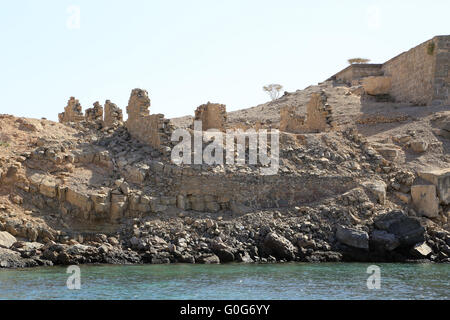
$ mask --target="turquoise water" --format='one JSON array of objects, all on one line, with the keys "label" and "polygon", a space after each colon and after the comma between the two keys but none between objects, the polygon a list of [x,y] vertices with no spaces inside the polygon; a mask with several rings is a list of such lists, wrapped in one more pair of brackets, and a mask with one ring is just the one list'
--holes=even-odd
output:
[{"label": "turquoise water", "polygon": [[369,264],[347,263],[326,263],[320,264],[292,263],[293,264],[257,265],[230,264],[226,265],[143,265],[121,266],[81,266],[81,290],[69,290],[66,285],[67,278],[71,275],[66,273],[66,268],[58,267],[12,270],[0,269],[0,299],[188,299],[374,299],[450,299],[450,264],[377,264],[381,270],[380,289],[369,290],[367,286],[367,278],[371,275],[366,272]]}]

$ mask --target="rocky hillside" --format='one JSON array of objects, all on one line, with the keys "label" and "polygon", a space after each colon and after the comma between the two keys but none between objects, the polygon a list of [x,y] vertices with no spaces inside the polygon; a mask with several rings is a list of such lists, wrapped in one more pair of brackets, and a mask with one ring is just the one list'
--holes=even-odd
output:
[{"label": "rocky hillside", "polygon": [[[132,138],[123,123],[108,127],[96,120],[62,124],[46,120],[29,119],[0,115],[0,267],[11,267],[83,263],[190,263],[308,261],[401,261],[426,259],[439,262],[450,262],[450,226],[448,221],[450,209],[450,112],[448,107],[419,107],[385,101],[365,95],[356,87],[351,88],[326,82],[284,96],[277,100],[248,109],[227,113],[227,127],[279,128],[281,108],[294,106],[299,114],[304,113],[311,94],[322,90],[326,95],[337,125],[333,131],[299,134],[280,132],[280,168],[275,176],[261,176],[259,165],[175,165],[170,160],[171,147],[156,149]],[[174,127],[189,127],[193,118],[186,117],[171,120]]]}]

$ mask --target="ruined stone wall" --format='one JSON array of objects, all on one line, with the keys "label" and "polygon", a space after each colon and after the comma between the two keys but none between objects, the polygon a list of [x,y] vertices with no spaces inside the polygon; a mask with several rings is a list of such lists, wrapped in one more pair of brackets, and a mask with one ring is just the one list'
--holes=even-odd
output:
[{"label": "ruined stone wall", "polygon": [[222,104],[217,104],[208,102],[208,103],[200,106],[196,109],[195,114],[195,120],[199,120],[202,121],[202,129],[205,131],[209,129],[217,129],[223,131],[225,128],[226,120],[227,122],[226,106]]},{"label": "ruined stone wall", "polygon": [[346,83],[350,84],[354,80],[369,76],[378,76],[383,75],[382,66],[381,64],[352,64],[332,77],[336,80]]},{"label": "ruined stone wall", "polygon": [[391,79],[392,85],[387,93],[397,101],[412,103],[416,105],[450,105],[450,35],[444,36],[437,36],[395,57],[381,65],[375,64],[355,64],[348,67],[331,77],[330,79],[353,85],[361,84],[361,78],[371,77]]},{"label": "ruined stone wall", "polygon": [[86,121],[101,122],[103,121],[103,108],[98,101],[93,104],[93,108],[89,108],[85,110],[85,119]]},{"label": "ruined stone wall", "polygon": [[58,114],[58,118],[60,123],[73,122],[79,122],[84,120],[85,118],[82,112],[82,108],[81,105],[78,100],[73,97],[70,97],[70,98],[67,105],[64,109],[64,112]]},{"label": "ruined stone wall", "polygon": [[305,124],[309,132],[321,132],[326,131],[332,126],[331,107],[327,103],[327,98],[324,92],[318,93],[313,93],[309,102],[307,106],[307,115]]},{"label": "ruined stone wall", "polygon": [[190,210],[217,212],[222,209],[236,209],[232,206],[243,206],[251,208],[262,208],[285,207],[313,202],[325,197],[345,192],[354,187],[355,182],[349,177],[316,177],[300,176],[285,177],[281,180],[276,176],[257,176],[236,174],[228,177],[220,175],[206,176],[181,174],[179,182],[174,187],[174,192],[184,198],[184,209]]},{"label": "ruined stone wall", "polygon": [[299,115],[296,114],[296,106],[288,106],[290,107],[285,107],[280,110],[280,131],[294,133],[303,133],[305,125],[305,116]]},{"label": "ruined stone wall", "polygon": [[110,100],[106,100],[105,104],[104,117],[104,126],[109,127],[114,127],[118,126],[122,121],[123,123],[123,118],[122,109],[118,108],[116,104],[112,103]]},{"label": "ruined stone wall", "polygon": [[169,142],[173,127],[169,124],[170,120],[169,119],[165,119],[163,114],[157,114],[151,115],[149,114],[150,100],[147,91],[140,89],[134,89],[131,94],[127,108],[128,118],[126,122],[126,127],[133,138],[134,138],[155,148],[161,147],[161,145]]},{"label": "ruined stone wall", "polygon": [[387,62],[383,66],[383,70],[386,76],[392,76],[392,86],[390,94],[398,101],[409,102],[419,105],[442,104],[449,103],[449,98],[448,94],[450,85],[450,77],[448,72],[450,60],[450,36],[444,36],[431,39],[408,51],[403,53]]},{"label": "ruined stone wall", "polygon": [[327,98],[324,92],[322,91],[313,93],[310,100],[307,105],[306,109],[306,118],[298,115],[295,112],[296,107],[288,107],[280,110],[280,131],[295,133],[312,133],[328,131],[333,128],[335,124],[333,120],[331,107],[327,102]]}]

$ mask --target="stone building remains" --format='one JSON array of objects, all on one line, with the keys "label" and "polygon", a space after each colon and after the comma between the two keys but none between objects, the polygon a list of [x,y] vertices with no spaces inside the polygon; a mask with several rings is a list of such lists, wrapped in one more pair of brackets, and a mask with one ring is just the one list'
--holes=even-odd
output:
[{"label": "stone building remains", "polygon": [[410,103],[417,105],[450,105],[450,35],[437,36],[391,59],[383,64],[353,64],[331,77],[332,80],[343,82],[350,85],[361,84],[369,95],[390,95],[395,101]]}]

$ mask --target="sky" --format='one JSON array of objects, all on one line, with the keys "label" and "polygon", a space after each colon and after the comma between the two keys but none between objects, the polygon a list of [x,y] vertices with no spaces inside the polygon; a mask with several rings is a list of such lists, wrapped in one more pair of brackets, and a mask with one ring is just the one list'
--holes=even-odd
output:
[{"label": "sky", "polygon": [[450,34],[450,0],[421,1],[411,0],[382,1],[344,0],[339,1],[263,0],[182,0],[129,0],[125,1],[107,0],[42,0],[0,1],[0,112],[25,117],[55,120],[72,95],[79,99],[83,109],[90,108],[95,101],[111,100],[125,111],[131,90],[135,88],[147,89],[151,100],[150,113],[163,113],[168,118],[193,114],[196,107],[208,101],[225,104],[228,111],[251,107],[269,101],[269,96],[261,89],[265,84],[278,83],[291,92],[325,80],[347,66],[347,59],[355,57],[369,58],[374,63],[381,63],[437,35]]}]

